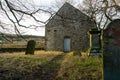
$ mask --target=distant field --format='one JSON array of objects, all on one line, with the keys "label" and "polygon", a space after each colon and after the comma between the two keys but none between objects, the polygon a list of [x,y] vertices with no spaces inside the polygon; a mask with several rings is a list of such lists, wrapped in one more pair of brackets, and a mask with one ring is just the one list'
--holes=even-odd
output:
[{"label": "distant field", "polygon": [[1,48],[26,48],[26,45],[28,44],[2,44],[4,45],[0,45]]},{"label": "distant field", "polygon": [[52,52],[46,51],[48,52],[42,51],[37,51],[36,50],[35,55],[25,55],[24,52],[14,53],[8,53],[0,54],[0,80],[102,80],[102,59],[97,57],[87,57],[84,52],[84,55],[80,57],[79,55],[74,56],[72,52],[68,53],[58,52]]},{"label": "distant field", "polygon": [[[22,43],[20,44],[1,44],[0,47],[0,53],[3,52],[18,52],[25,51],[27,46],[27,43],[23,44]],[[44,50],[44,46],[45,48],[44,43],[36,43],[36,47],[35,45],[36,50]]]},{"label": "distant field", "polygon": [[[1,43],[0,48],[26,48],[27,44],[28,43],[22,44],[23,43],[19,44],[14,44],[10,43],[12,44],[2,44]],[[44,43],[36,43],[36,48],[44,48]]]},{"label": "distant field", "polygon": [[36,42],[35,49],[38,50],[44,50],[45,48],[45,38],[41,36],[37,36],[27,35],[23,35],[24,39],[20,37],[19,37],[16,35],[8,34],[4,34],[5,37],[6,35],[7,40],[2,38],[1,36],[0,42],[1,40],[0,45],[0,53],[6,52],[10,52],[10,53],[14,52],[18,52],[25,51],[27,46],[28,41],[30,40],[34,40]]}]

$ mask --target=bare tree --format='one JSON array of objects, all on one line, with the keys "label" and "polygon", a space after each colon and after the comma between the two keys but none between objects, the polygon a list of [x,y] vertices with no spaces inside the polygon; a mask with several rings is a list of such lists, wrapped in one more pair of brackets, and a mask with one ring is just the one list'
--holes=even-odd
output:
[{"label": "bare tree", "polygon": [[[35,29],[40,26],[41,23],[43,25],[46,24],[47,20],[45,21],[41,20],[38,16],[40,16],[42,13],[47,14],[51,16],[52,16],[53,13],[51,12],[49,8],[45,8],[36,6],[32,0],[28,1],[30,0],[1,0],[0,3],[0,10],[1,8],[0,13],[2,14],[0,14],[1,16],[5,16],[9,23],[13,25],[10,26],[13,26],[17,34],[21,34],[19,30],[19,27],[21,27]],[[0,17],[0,27],[3,27],[1,28],[6,29],[5,26],[5,24],[9,24],[7,23],[2,19]],[[26,25],[22,23],[26,21],[27,21],[28,17],[30,19],[32,19],[30,20],[34,22],[31,24],[27,25],[29,24]],[[37,25],[33,23],[35,23],[39,24]]]},{"label": "bare tree", "polygon": [[80,5],[78,5],[81,10],[85,13],[92,19],[94,20],[96,24],[99,29],[104,28],[105,28],[109,21],[111,21],[116,17],[120,18],[118,17],[120,17],[119,14],[119,6],[116,2],[115,0],[84,0],[82,6]]},{"label": "bare tree", "polygon": [[41,6],[39,4],[39,6],[35,4],[34,0],[0,0],[0,29],[1,29],[0,33],[2,36],[4,32],[2,30],[9,32],[12,28],[13,29],[12,33],[14,31],[17,35],[23,38],[21,34],[24,33],[19,29],[23,28],[32,29],[37,29],[37,28],[42,26],[42,27],[48,22],[49,18],[45,19],[47,20],[41,18],[43,14],[48,16],[51,17],[52,17],[53,13],[54,14],[51,9],[52,8]]},{"label": "bare tree", "polygon": [[112,21],[112,18],[117,15],[120,11],[120,7],[118,3],[116,3],[120,0],[103,0],[103,2],[104,6],[102,8],[105,10],[103,11],[106,17],[111,21]]}]

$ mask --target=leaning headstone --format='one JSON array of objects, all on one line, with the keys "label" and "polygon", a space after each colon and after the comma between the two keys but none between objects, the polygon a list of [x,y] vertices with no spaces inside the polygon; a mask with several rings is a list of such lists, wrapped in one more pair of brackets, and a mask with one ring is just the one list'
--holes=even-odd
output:
[{"label": "leaning headstone", "polygon": [[89,30],[90,40],[90,47],[89,56],[101,56],[102,55],[101,46],[101,30],[98,30],[97,28],[93,28]]},{"label": "leaning headstone", "polygon": [[104,80],[119,80],[120,78],[120,19],[115,19],[117,20],[112,21],[107,27],[104,31],[104,55],[103,53],[104,57],[103,59],[104,67]]},{"label": "leaning headstone", "polygon": [[32,40],[28,41],[28,42],[26,50],[26,53],[24,54],[34,54],[35,48],[35,44],[37,43],[33,40]]}]

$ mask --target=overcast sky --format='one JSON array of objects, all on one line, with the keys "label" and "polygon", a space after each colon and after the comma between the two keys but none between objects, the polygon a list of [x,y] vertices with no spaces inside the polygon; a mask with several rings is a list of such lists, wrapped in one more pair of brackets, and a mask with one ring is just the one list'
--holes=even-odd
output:
[{"label": "overcast sky", "polygon": [[[55,8],[56,2],[56,1],[60,1],[60,2],[63,0],[21,0],[24,4],[25,2],[25,6],[27,3],[27,7],[29,3],[31,3],[39,8],[45,7],[46,8],[51,7],[51,8],[56,10],[59,8],[55,9],[56,7]],[[27,35],[25,34],[33,35],[44,36],[45,34],[45,27],[41,27],[34,29],[25,28],[21,27],[18,27],[19,31],[20,29],[21,34]],[[9,34],[14,33],[15,33],[14,27],[10,25],[6,25],[8,26],[4,26],[8,29],[2,29],[0,26],[0,31],[4,33],[11,33]],[[28,17],[28,18],[22,21],[19,22],[22,23],[22,24],[27,26],[32,24],[33,25],[34,24],[35,26],[36,22],[32,20],[33,18]],[[8,19],[6,15],[4,13],[2,14],[1,12],[0,16],[0,20],[3,22],[7,23],[7,24],[11,23]],[[39,20],[45,21],[49,19],[50,16],[47,14],[41,13],[43,14],[41,14],[38,16],[36,17],[40,19]],[[77,2],[81,2],[84,0],[72,0]],[[15,18],[11,15],[10,15],[11,19],[15,20],[13,19]],[[37,26],[42,26],[40,25],[44,26],[46,25],[40,24],[38,25],[37,23]],[[16,0],[9,0],[12,2],[16,1],[17,2]],[[12,13],[8,13],[10,14],[11,14]],[[3,1],[5,0],[1,0]]]},{"label": "overcast sky", "polygon": [[[37,5],[40,6],[38,5],[47,6],[53,6],[55,1],[56,0],[34,0]],[[28,34],[35,35],[40,35],[44,36],[45,34],[45,28],[40,28],[36,30],[32,30],[28,31]],[[44,20],[45,19],[49,17],[47,16],[43,16],[45,15],[42,16]],[[83,0],[75,0],[82,3]],[[116,0],[118,4],[119,2],[120,4],[120,0]]]},{"label": "overcast sky", "polygon": [[[39,27],[41,28],[33,29],[25,29],[27,30],[23,29],[23,32],[28,32],[24,34],[34,35],[43,36],[45,35],[45,27]],[[53,4],[55,0],[33,0],[36,5],[38,6],[42,6],[49,7],[53,5],[51,4]],[[43,15],[39,17],[41,17],[41,19],[46,20],[50,17],[47,15],[41,14]]]},{"label": "overcast sky", "polygon": [[[35,35],[44,36],[45,34],[45,29],[46,28],[40,27],[36,29],[32,29],[24,28],[19,27],[19,29],[22,35],[23,34]],[[24,1],[22,2],[26,4],[24,5],[28,4],[24,2],[26,2],[31,2],[32,1],[33,6],[36,5],[34,6],[38,6],[38,8],[41,8],[41,6],[44,7],[42,6],[47,7],[53,6],[51,5],[53,4],[55,0],[22,0],[20,1]],[[15,28],[10,25],[6,25],[8,26],[4,26],[8,29],[4,29],[0,27],[0,31],[4,33],[4,32],[7,33],[15,33],[14,29]],[[0,19],[1,21],[6,23],[9,24],[10,22],[7,17],[4,13],[0,13]],[[21,21],[22,24],[26,25],[32,23],[30,24],[34,24],[36,22],[34,21],[30,18],[29,18],[25,21]],[[50,17],[47,15],[42,13],[40,16],[37,17],[41,19],[39,20],[43,20],[44,21],[48,19]],[[15,18],[11,16],[13,15],[10,16],[12,20],[13,19]],[[11,0],[11,2],[13,1],[17,1],[15,0]],[[38,25],[36,26],[40,26],[42,25]],[[3,1],[5,0],[1,0]]]},{"label": "overcast sky", "polygon": [[[29,34],[29,35],[38,35],[38,36],[44,36],[45,35],[45,27],[40,27],[36,29],[25,29],[25,28],[20,28],[21,31],[21,33],[24,33],[24,34]],[[33,0],[33,3],[36,4],[37,6],[40,7],[40,6],[49,7],[56,5],[54,3],[55,3],[55,0]],[[43,19],[43,20],[47,20],[50,17],[48,15],[45,15],[45,14],[41,14],[41,16],[38,16],[39,18],[41,18],[41,21]],[[28,19],[28,21],[27,22],[23,22],[23,24],[35,23],[34,22],[32,22],[32,20],[31,19]],[[82,2],[83,0],[74,0],[78,2]],[[120,3],[120,0],[116,0],[117,1],[117,3]],[[0,18],[2,18],[2,16],[0,15]],[[8,22],[4,19],[5,20],[5,22]],[[9,26],[7,26],[8,28]],[[4,30],[3,32],[5,32]],[[12,31],[13,33],[14,31]],[[26,0],[29,1],[29,0]],[[6,18],[4,17],[4,18]],[[24,1],[24,0],[23,0]]]},{"label": "overcast sky", "polygon": [[[45,35],[45,27],[40,27],[42,28],[37,28],[36,30],[32,29],[26,29],[28,30],[20,29],[24,31],[22,32],[28,32],[24,34],[36,35],[43,36]],[[46,6],[47,7],[54,6],[54,4],[55,0],[34,0],[35,4],[39,6]],[[47,19],[49,17],[46,15],[42,15],[42,18],[40,19]],[[75,0],[81,2],[83,1],[81,0]]]}]

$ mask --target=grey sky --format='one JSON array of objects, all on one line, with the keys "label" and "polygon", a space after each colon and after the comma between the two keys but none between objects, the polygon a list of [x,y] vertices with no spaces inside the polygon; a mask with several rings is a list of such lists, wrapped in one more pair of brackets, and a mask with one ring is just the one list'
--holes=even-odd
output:
[{"label": "grey sky", "polygon": [[[21,30],[21,33],[32,35],[36,35],[43,36],[45,35],[45,27],[41,27],[37,28],[36,30],[32,29],[18,28]],[[54,2],[55,4],[55,0],[33,0],[32,2],[38,6],[39,7],[43,6],[46,7],[50,7],[55,5]],[[42,20],[46,20],[50,17],[47,15],[45,15],[44,13],[39,16],[37,17],[40,18]],[[29,17],[28,21],[24,22],[21,23],[25,24],[34,23],[36,22],[33,22]],[[7,22],[5,19],[6,18],[2,16],[4,15],[0,15],[0,19],[1,21],[1,17],[2,19],[3,17],[5,21],[3,22]],[[81,2],[84,0],[74,0],[77,2]],[[118,4],[119,2],[120,4],[120,0],[116,0]],[[4,31],[3,29],[3,32],[7,32],[10,33],[8,31]],[[20,0],[23,1],[25,0]],[[13,32],[15,31],[10,31]],[[30,0],[26,0],[28,1]],[[40,24],[38,25],[40,26]],[[8,25],[7,27],[9,27]]]},{"label": "grey sky", "polygon": [[[34,29],[23,28],[19,27],[19,29],[21,33],[22,34],[37,35],[44,36],[45,29],[42,27],[38,28],[34,30]],[[26,4],[24,5],[27,5],[27,3],[24,2],[30,2],[28,4],[31,3],[33,4],[34,7],[34,4],[39,7],[43,6],[46,7],[51,6],[51,4],[55,1],[53,0],[29,0],[31,1],[27,0],[20,0],[22,1]],[[14,33],[15,31],[14,32],[14,27],[13,27],[9,25],[8,27],[8,25],[4,27],[9,29],[2,29],[0,26],[0,30],[3,32],[8,33]],[[4,13],[3,11],[3,15],[1,12],[0,16],[0,20],[3,22],[8,23],[6,24],[10,23],[10,22],[7,17]],[[28,17],[28,19],[27,20],[22,22],[21,20],[21,23],[26,25],[31,23],[34,24],[35,24],[35,21],[34,23],[32,19]],[[39,20],[43,20],[43,21],[49,18],[47,14],[46,16],[44,13],[39,16],[37,17],[41,19]],[[13,19],[15,18],[11,16],[13,15],[10,16],[12,20]],[[40,24],[36,26],[42,26]],[[16,0],[12,0],[10,1],[14,1]],[[1,0],[3,1],[5,0]]]},{"label": "grey sky", "polygon": [[[45,27],[42,27],[38,28],[36,30],[32,29],[28,29],[24,30],[26,29],[20,29],[24,32],[22,33],[27,32],[26,34],[34,35],[38,35],[43,36],[45,35]],[[33,0],[34,3],[38,6],[42,6],[49,7],[54,6],[55,0]],[[39,16],[41,19],[46,20],[50,17],[47,15],[42,14],[42,16]],[[75,0],[81,2],[83,1],[81,0]],[[30,20],[29,22],[31,22]]]},{"label": "grey sky", "polygon": [[[30,5],[31,3],[34,7],[39,8],[47,8],[51,7],[51,8],[56,10],[55,7],[55,2],[56,4],[55,0],[20,0],[22,2],[28,7],[31,9],[32,9]],[[18,27],[19,31],[20,29],[21,34],[25,34],[34,35],[44,36],[45,34],[45,27],[40,27],[36,29],[31,29],[27,28],[27,29],[22,27]],[[24,25],[28,26],[29,25],[33,25],[42,26],[40,25],[44,26],[44,25],[40,23],[38,24],[39,23],[35,24],[37,23],[33,20],[33,18],[28,17],[24,20],[19,22],[22,23]],[[0,27],[0,31],[2,32],[9,33],[15,33],[14,27],[12,25],[8,25],[4,27],[7,29],[2,29],[2,27]],[[8,24],[13,24],[9,21],[8,17],[3,13],[5,12],[1,13],[0,14],[0,21],[1,21]],[[37,17],[39,20],[46,21],[49,17],[49,15],[44,13],[42,13],[37,16]],[[11,13],[9,11],[8,14],[9,14],[11,19],[15,20],[15,19]],[[82,2],[82,0],[73,0],[77,2]],[[17,4],[17,1],[15,0],[11,0],[9,1],[14,2],[16,1]],[[5,1],[3,0],[2,0],[3,2]],[[60,2],[61,0],[58,1]],[[57,1],[59,0],[56,0]]]}]

